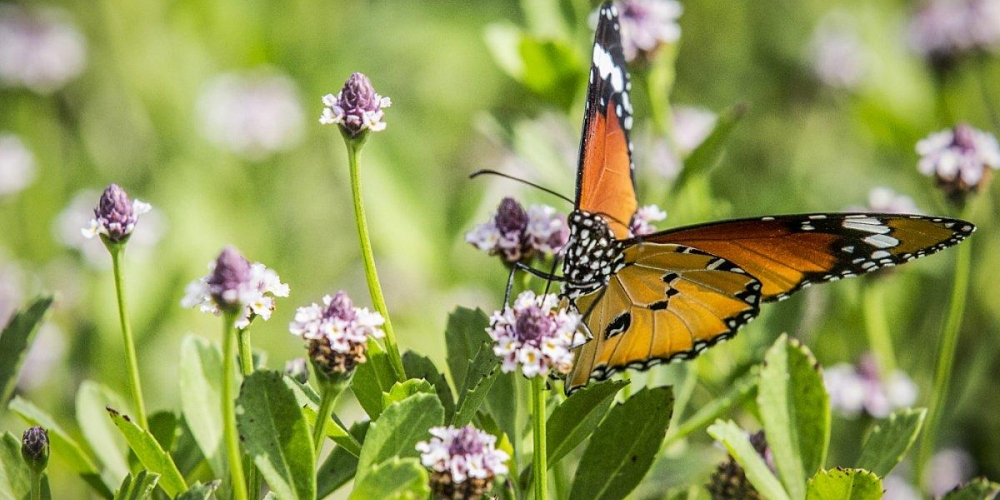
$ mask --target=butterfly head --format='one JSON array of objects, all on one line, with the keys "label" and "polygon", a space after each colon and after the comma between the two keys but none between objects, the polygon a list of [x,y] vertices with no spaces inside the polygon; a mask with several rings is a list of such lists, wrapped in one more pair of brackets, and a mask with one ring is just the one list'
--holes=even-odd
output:
[{"label": "butterfly head", "polygon": [[606,286],[610,278],[624,266],[623,247],[621,241],[616,238],[614,233],[603,216],[575,209],[569,216],[567,221],[570,231],[569,240],[564,252],[564,265],[563,269],[566,280],[563,285],[563,295],[572,299]]}]

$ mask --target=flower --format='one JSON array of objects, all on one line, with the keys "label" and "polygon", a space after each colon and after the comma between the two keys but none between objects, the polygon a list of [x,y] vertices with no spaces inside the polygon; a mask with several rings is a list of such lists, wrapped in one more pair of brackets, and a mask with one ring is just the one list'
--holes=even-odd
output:
[{"label": "flower", "polygon": [[674,43],[680,38],[681,30],[677,20],[683,12],[681,4],[674,0],[624,0],[617,3],[620,13],[619,20],[621,25],[623,53],[627,61],[631,62],[638,58],[648,61],[653,57],[660,46],[667,43]]},{"label": "flower", "polygon": [[490,221],[477,226],[466,234],[466,241],[478,248],[493,255],[500,255],[505,263],[526,262],[539,253],[550,255],[559,254],[568,240],[569,229],[564,215],[556,213],[554,208],[544,205],[532,205],[526,210],[514,198],[506,197],[501,202],[496,213]]},{"label": "flower", "polygon": [[16,194],[26,188],[36,177],[34,155],[27,148],[18,136],[12,134],[0,133],[0,196]]},{"label": "flower", "polygon": [[218,315],[225,311],[240,311],[234,326],[240,329],[246,329],[257,316],[268,321],[275,307],[274,297],[287,297],[289,293],[289,285],[281,283],[278,274],[259,263],[250,264],[234,247],[225,247],[216,260],[209,263],[210,274],[189,284],[181,303],[183,307],[190,308],[198,306],[202,312],[208,312]]},{"label": "flower", "polygon": [[367,130],[376,131],[384,130],[386,125],[383,119],[384,113],[381,109],[391,107],[391,100],[376,93],[368,77],[361,73],[356,72],[348,79],[340,93],[335,96],[331,94],[325,95],[322,100],[325,107],[319,121],[323,124],[337,124],[352,138],[357,137]]},{"label": "flower", "polygon": [[715,128],[718,117],[714,112],[700,107],[679,105],[672,108],[672,138],[679,153],[687,155],[703,143]]},{"label": "flower", "polygon": [[[88,266],[97,269],[109,269],[112,263],[107,257],[107,250],[100,245],[94,245],[81,235],[81,226],[89,228],[94,215],[94,200],[100,198],[101,192],[90,189],[85,189],[74,194],[67,206],[53,219],[52,228],[53,237],[64,245],[79,252]],[[143,223],[136,225],[128,241],[130,258],[136,260],[148,259],[152,254],[152,250],[163,236],[167,227],[167,221],[162,210],[152,210],[142,216]]]},{"label": "flower", "polygon": [[868,205],[862,211],[885,213],[920,214],[921,212],[916,206],[915,202],[909,197],[905,195],[896,193],[891,189],[884,187],[876,187],[869,192]]},{"label": "flower", "polygon": [[633,216],[629,230],[631,236],[642,236],[651,234],[656,232],[656,227],[651,223],[664,220],[667,216],[666,212],[662,210],[655,204],[651,204],[639,208]]},{"label": "flower", "polygon": [[287,361],[284,368],[284,374],[302,384],[307,384],[309,377],[308,366],[306,360],[300,357]]},{"label": "flower", "polygon": [[152,210],[150,205],[137,199],[132,201],[125,191],[116,184],[111,184],[104,191],[94,212],[95,218],[91,220],[90,224],[81,230],[83,235],[89,239],[99,234],[110,243],[124,243],[129,239],[135,227],[139,216]]},{"label": "flower", "polygon": [[922,497],[918,490],[914,487],[905,479],[898,474],[894,472],[883,479],[883,484],[884,492],[881,500],[921,500]]},{"label": "flower", "polygon": [[531,291],[525,291],[518,296],[513,306],[493,313],[487,332],[495,342],[494,353],[502,359],[502,372],[514,372],[520,364],[523,375],[530,377],[538,375],[547,376],[552,369],[560,373],[568,373],[572,366],[573,356],[571,349],[583,344],[586,339],[578,330],[581,320],[580,313],[556,308],[560,300],[555,294],[537,295]]},{"label": "flower", "polygon": [[928,0],[914,15],[909,26],[909,43],[912,50],[928,59],[936,68],[943,69],[949,67],[959,55],[975,50],[995,48],[1000,41],[1000,0]]},{"label": "flower", "polygon": [[855,416],[863,411],[872,417],[884,418],[896,409],[910,407],[915,403],[917,395],[917,386],[904,372],[897,370],[887,376],[880,375],[874,359],[870,354],[865,354],[857,367],[844,363],[838,364],[825,369],[823,373],[824,384],[829,394],[831,407],[846,416]]},{"label": "flower", "polygon": [[85,41],[81,33],[69,20],[66,12],[56,8],[28,9],[10,4],[5,4],[0,7],[0,83],[6,86],[27,88],[34,92],[44,94],[57,90],[76,77],[83,71],[86,59]]},{"label": "flower", "polygon": [[[726,460],[720,463],[706,486],[713,500],[759,500],[763,498],[746,477],[744,470],[732,456],[728,456]],[[764,431],[760,431],[750,436],[751,445],[764,460],[772,472],[776,471],[771,453],[766,441]]]},{"label": "flower", "polygon": [[507,452],[495,449],[496,437],[473,427],[471,424],[461,428],[449,427],[431,427],[430,432],[433,437],[429,440],[419,442],[415,447],[421,454],[421,463],[432,471],[430,484],[437,499],[480,499],[490,487],[495,476],[507,474],[508,468],[505,463],[509,458]]},{"label": "flower", "polygon": [[925,466],[924,482],[923,488],[936,498],[940,498],[960,484],[964,483],[973,477],[976,467],[973,457],[963,449],[957,448],[945,448],[935,453]]},{"label": "flower", "polygon": [[49,442],[46,430],[39,426],[35,426],[28,429],[23,433],[21,451],[22,457],[25,462],[34,473],[39,474],[45,470],[48,462],[50,449]]},{"label": "flower", "polygon": [[951,198],[956,201],[963,201],[966,195],[978,191],[989,178],[989,169],[1000,169],[1000,146],[993,135],[976,129],[964,123],[960,123],[953,128],[934,133],[918,142],[915,148],[921,157],[918,163],[918,170],[925,175],[934,176],[939,187]]},{"label": "flower", "polygon": [[309,306],[297,308],[294,320],[289,327],[291,333],[308,341],[309,356],[315,366],[327,375],[351,373],[357,364],[366,362],[367,338],[381,339],[385,336],[382,326],[386,321],[379,313],[370,311],[366,308],[356,308],[345,292],[339,291],[333,296],[323,296],[323,305],[314,303]]},{"label": "flower", "polygon": [[845,12],[835,11],[824,16],[817,25],[813,34],[809,49],[813,65],[813,70],[821,82],[831,87],[849,89],[858,87],[864,80],[868,73],[871,56],[870,52],[860,39],[854,26],[855,20]]},{"label": "flower", "polygon": [[285,75],[272,69],[264,68],[248,72],[223,74],[215,77],[204,86],[198,99],[197,107],[202,129],[209,140],[217,146],[251,160],[259,160],[297,145],[302,137],[304,114],[295,82]]}]

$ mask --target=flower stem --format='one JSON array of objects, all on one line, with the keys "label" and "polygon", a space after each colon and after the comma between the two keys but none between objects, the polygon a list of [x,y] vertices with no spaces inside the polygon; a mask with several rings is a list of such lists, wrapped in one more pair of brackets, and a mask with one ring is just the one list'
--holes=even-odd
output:
[{"label": "flower stem", "polygon": [[108,247],[112,258],[113,270],[119,314],[120,323],[122,332],[131,394],[136,413],[136,420],[143,429],[148,429],[148,425],[142,393],[134,338],[128,317],[125,294],[124,276],[121,263],[124,252],[124,245],[111,243]]},{"label": "flower stem", "polygon": [[30,486],[30,496],[31,500],[42,500],[42,484],[43,472],[33,470],[29,466]]},{"label": "flower stem", "polygon": [[869,342],[869,347],[874,354],[879,372],[885,376],[889,376],[896,369],[896,365],[893,344],[885,309],[885,287],[878,281],[865,288],[865,297],[863,301],[863,310]]},{"label": "flower stem", "polygon": [[248,500],[248,496],[239,445],[239,438],[236,426],[235,403],[236,398],[232,391],[236,383],[233,379],[234,363],[237,354],[236,349],[237,333],[234,325],[237,313],[226,312],[223,316],[223,361],[222,394],[222,404],[224,423],[224,435],[230,469],[234,500]]},{"label": "flower stem", "polygon": [[390,320],[375,265],[361,189],[358,162],[361,147],[364,139],[346,139],[352,192],[356,223],[358,230],[367,281],[373,305],[385,320],[384,327],[386,349],[397,380],[401,381],[405,380],[405,373],[395,336]]},{"label": "flower stem", "polygon": [[545,500],[547,489],[546,481],[547,475],[545,401],[545,378],[537,375],[531,378],[531,405],[533,428],[533,452],[534,500]]},{"label": "flower stem", "polygon": [[320,405],[317,413],[316,422],[313,431],[313,445],[318,460],[322,444],[324,440],[326,428],[331,418],[336,401],[341,393],[346,384],[346,379],[344,382],[322,381],[322,393]]},{"label": "flower stem", "polygon": [[934,450],[936,435],[941,422],[953,368],[954,360],[966,301],[971,259],[971,242],[967,241],[961,244],[957,250],[955,277],[948,314],[945,324],[940,345],[931,403],[915,465],[915,484],[922,484],[924,469]]},{"label": "flower stem", "polygon": [[254,367],[250,340],[248,328],[241,329],[237,328],[236,331],[238,339],[238,348],[241,372],[244,377],[248,376],[254,372]]}]

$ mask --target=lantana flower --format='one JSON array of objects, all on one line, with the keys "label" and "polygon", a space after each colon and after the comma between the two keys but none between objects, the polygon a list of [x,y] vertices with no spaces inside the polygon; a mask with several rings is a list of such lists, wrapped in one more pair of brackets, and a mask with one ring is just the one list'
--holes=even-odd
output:
[{"label": "lantana flower", "polygon": [[627,61],[631,62],[637,59],[650,60],[661,45],[675,42],[680,38],[681,30],[677,20],[683,12],[681,4],[675,0],[624,0],[616,3],[619,10],[619,20],[621,25],[623,53]]},{"label": "lantana flower", "polygon": [[495,342],[494,353],[503,360],[501,368],[504,373],[515,371],[519,366],[526,377],[547,376],[552,370],[564,374],[570,371],[573,361],[572,349],[584,343],[587,338],[580,332],[581,318],[578,312],[558,308],[559,298],[554,294],[537,295],[531,290],[520,293],[513,306],[494,313],[486,331]]},{"label": "lantana flower", "polygon": [[287,297],[289,293],[289,286],[281,282],[276,272],[259,263],[249,263],[234,247],[226,247],[216,260],[209,263],[210,274],[189,284],[181,305],[187,308],[199,307],[201,311],[218,315],[225,311],[239,311],[235,324],[236,328],[246,329],[257,316],[268,321],[276,305],[274,297]]},{"label": "lantana flower", "polygon": [[345,292],[339,291],[333,296],[323,296],[322,305],[315,303],[305,307],[298,308],[294,320],[289,327],[291,334],[307,339],[310,358],[315,366],[327,375],[352,373],[357,364],[366,362],[367,338],[382,339],[385,335],[382,328],[386,320],[377,312],[370,311],[366,308],[357,308]]},{"label": "lantana flower", "polygon": [[151,211],[151,205],[142,201],[130,199],[126,192],[116,184],[111,184],[104,191],[94,212],[94,216],[89,225],[81,230],[82,234],[89,239],[101,234],[110,243],[124,243],[131,235],[138,220],[138,216]]},{"label": "lantana flower", "polygon": [[921,156],[918,165],[919,171],[925,175],[934,176],[939,187],[953,200],[961,201],[970,193],[977,192],[988,179],[991,171],[1000,168],[1000,146],[993,135],[974,128],[963,122],[953,128],[934,133],[918,142],[915,149]]},{"label": "lantana flower", "polygon": [[377,132],[385,129],[386,125],[383,120],[384,114],[383,109],[391,106],[391,99],[376,93],[368,77],[361,73],[354,73],[349,78],[342,89],[337,95],[329,94],[325,95],[322,100],[325,107],[319,120],[321,124],[336,124],[352,138],[360,136],[363,132],[370,131]]},{"label": "lantana flower", "polygon": [[539,254],[553,255],[559,253],[568,241],[569,231],[565,216],[556,212],[554,208],[544,205],[532,205],[526,211],[520,203],[508,197],[502,200],[495,214],[488,222],[480,224],[466,234],[466,241],[483,251],[500,256],[505,263],[524,262]]},{"label": "lantana flower", "polygon": [[829,394],[831,407],[846,416],[855,416],[863,412],[875,418],[887,417],[893,410],[910,407],[915,403],[917,395],[917,386],[904,372],[897,370],[887,375],[880,373],[874,359],[870,354],[865,354],[857,366],[844,363],[825,368],[823,373],[824,383]]},{"label": "lantana flower", "polygon": [[416,448],[421,454],[421,463],[432,471],[430,482],[431,488],[436,498],[443,499],[480,499],[490,488],[495,476],[508,474],[508,468],[505,463],[510,457],[506,452],[496,449],[496,437],[474,427],[470,424],[460,428],[449,427],[434,427],[430,429],[432,439],[417,443]]},{"label": "lantana flower", "polygon": [[667,216],[666,212],[662,210],[655,204],[651,204],[639,208],[634,215],[630,224],[629,230],[631,236],[642,236],[655,233],[658,229],[652,224],[664,220]]}]

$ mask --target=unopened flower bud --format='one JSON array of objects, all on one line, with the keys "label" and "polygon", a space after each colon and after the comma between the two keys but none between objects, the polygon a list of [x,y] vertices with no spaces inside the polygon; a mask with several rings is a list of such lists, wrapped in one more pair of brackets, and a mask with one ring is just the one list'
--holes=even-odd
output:
[{"label": "unopened flower bud", "polygon": [[361,73],[354,73],[347,81],[341,91],[336,96],[329,94],[323,97],[324,109],[319,123],[326,124],[338,124],[344,133],[354,139],[369,130],[374,131],[383,131],[386,125],[383,119],[384,113],[381,109],[391,107],[391,100],[376,93],[368,77]]},{"label": "unopened flower bud", "polygon": [[234,311],[245,305],[244,301],[245,291],[249,287],[251,278],[251,265],[234,247],[228,246],[222,250],[215,262],[215,266],[207,281],[211,295],[218,307],[223,310]]},{"label": "unopened flower bud", "polygon": [[38,474],[45,470],[49,457],[49,442],[46,430],[39,426],[35,426],[28,429],[23,433],[21,451],[22,457],[34,473]]}]

